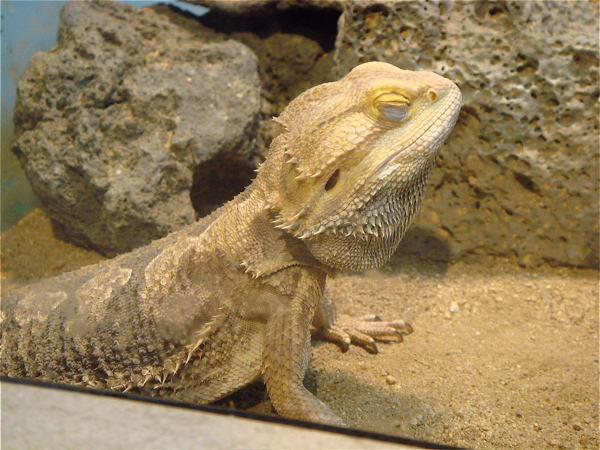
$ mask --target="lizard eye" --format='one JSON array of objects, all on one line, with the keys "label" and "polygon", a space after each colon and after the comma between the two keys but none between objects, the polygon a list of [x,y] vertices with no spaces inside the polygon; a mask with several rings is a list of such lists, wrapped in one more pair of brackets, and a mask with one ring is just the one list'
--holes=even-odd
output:
[{"label": "lizard eye", "polygon": [[381,116],[392,122],[400,122],[404,120],[408,113],[408,108],[411,102],[405,97],[396,93],[388,93],[378,96],[375,100],[374,105]]},{"label": "lizard eye", "polygon": [[395,122],[399,122],[405,119],[407,115],[408,111],[408,104],[387,104],[381,106],[379,110],[382,116],[388,120]]}]

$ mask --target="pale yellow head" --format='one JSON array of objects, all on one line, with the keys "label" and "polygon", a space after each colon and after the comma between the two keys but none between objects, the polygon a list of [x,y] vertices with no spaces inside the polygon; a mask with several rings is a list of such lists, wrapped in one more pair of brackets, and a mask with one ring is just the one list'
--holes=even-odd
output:
[{"label": "pale yellow head", "polygon": [[316,258],[328,266],[345,269],[360,270],[380,265],[392,254],[421,203],[423,189],[439,148],[455,124],[461,105],[461,93],[453,82],[430,72],[405,71],[385,63],[373,62],[360,65],[339,81],[318,86],[307,91],[290,103],[277,120],[286,130],[274,140],[266,165],[271,166],[265,179],[268,205],[275,218],[274,225],[303,240]]}]

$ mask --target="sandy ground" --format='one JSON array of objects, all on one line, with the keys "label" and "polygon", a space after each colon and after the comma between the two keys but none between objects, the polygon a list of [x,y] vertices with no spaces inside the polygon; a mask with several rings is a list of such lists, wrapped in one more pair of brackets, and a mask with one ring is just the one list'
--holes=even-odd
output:
[{"label": "sandy ground", "polygon": [[[358,316],[374,312],[384,319],[402,318],[410,321],[416,331],[402,342],[379,343],[379,354],[373,356],[357,346],[344,353],[334,344],[317,342],[313,346],[312,368],[306,379],[307,386],[340,414],[350,426],[383,433],[478,449],[598,449],[598,432],[598,308],[599,294],[598,271],[544,268],[531,271],[500,262],[486,265],[456,264],[452,265],[432,264],[397,255],[386,267],[363,274],[343,274],[330,281],[330,291],[341,312]],[[53,275],[101,260],[101,256],[60,241],[54,237],[48,220],[39,209],[2,235],[2,271],[3,293],[34,279]],[[259,385],[250,387],[220,403],[265,412],[271,411],[263,388]]]}]

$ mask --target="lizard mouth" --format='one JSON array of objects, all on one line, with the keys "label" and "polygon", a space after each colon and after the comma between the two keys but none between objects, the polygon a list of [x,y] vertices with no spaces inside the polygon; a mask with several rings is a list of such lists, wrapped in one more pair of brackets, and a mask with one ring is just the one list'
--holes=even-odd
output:
[{"label": "lizard mouth", "polygon": [[[378,181],[383,180],[402,166],[402,161],[394,162],[394,161],[408,155],[418,152],[424,156],[431,155],[435,155],[437,151],[453,128],[458,116],[455,109],[460,109],[453,97],[451,94],[446,100],[447,106],[430,127],[427,133],[427,138],[428,146],[420,145],[424,133],[414,137],[410,143],[405,147],[389,155],[378,165],[369,179],[371,181]],[[455,119],[449,124],[444,122],[440,119],[449,116]]]},{"label": "lizard mouth", "polygon": [[405,154],[411,153],[414,146],[414,141],[408,147],[401,150],[393,153],[383,160],[378,166],[375,170],[369,180],[382,180],[386,178],[393,173],[401,166],[401,162],[390,163],[402,155]]}]

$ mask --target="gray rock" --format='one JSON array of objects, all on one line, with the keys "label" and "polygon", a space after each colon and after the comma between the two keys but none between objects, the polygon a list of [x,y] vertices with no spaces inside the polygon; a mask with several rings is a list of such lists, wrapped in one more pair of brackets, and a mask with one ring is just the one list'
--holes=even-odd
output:
[{"label": "gray rock", "polygon": [[199,205],[215,203],[209,184],[225,168],[236,168],[238,186],[234,184],[233,191],[241,189],[252,167],[251,160],[258,146],[255,139],[260,103],[260,86],[255,55],[246,47],[235,41],[204,43],[196,36],[149,9],[138,9],[113,2],[71,2],[63,9],[57,47],[48,52],[35,54],[18,85],[18,96],[15,110],[16,140],[13,147],[35,191],[53,220],[66,234],[80,243],[109,255],[126,252],[195,221],[193,201]]}]

